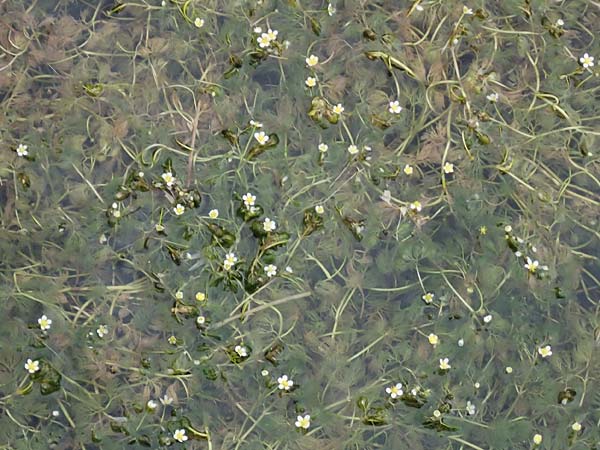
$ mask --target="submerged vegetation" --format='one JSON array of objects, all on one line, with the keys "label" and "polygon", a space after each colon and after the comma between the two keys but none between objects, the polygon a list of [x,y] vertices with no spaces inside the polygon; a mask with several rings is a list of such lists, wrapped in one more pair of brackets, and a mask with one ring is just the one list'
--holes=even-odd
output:
[{"label": "submerged vegetation", "polygon": [[508,0],[504,1],[376,0],[129,0],[125,1],[11,0],[0,3],[0,314],[0,448],[95,449],[185,447],[203,449],[600,449],[600,159],[599,46],[600,5],[592,1]]}]

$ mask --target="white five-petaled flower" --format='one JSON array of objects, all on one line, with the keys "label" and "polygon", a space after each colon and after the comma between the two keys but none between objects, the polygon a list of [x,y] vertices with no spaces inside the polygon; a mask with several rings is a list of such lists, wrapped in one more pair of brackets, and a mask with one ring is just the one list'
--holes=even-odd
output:
[{"label": "white five-petaled flower", "polygon": [[173,438],[177,441],[181,443],[187,441],[188,439],[188,435],[187,437],[185,429],[178,429],[174,431]]},{"label": "white five-petaled flower", "polygon": [[223,264],[225,269],[226,270],[230,270],[235,264],[238,260],[237,256],[232,252],[230,252],[226,254],[225,259]]},{"label": "white five-petaled flower", "polygon": [[216,219],[217,217],[218,219],[219,213],[218,209],[211,209],[208,214],[211,219]]},{"label": "white five-petaled flower", "polygon": [[203,317],[202,315],[197,317],[196,322],[199,325],[204,325],[206,323],[206,319],[204,315]]},{"label": "white five-petaled flower", "polygon": [[244,205],[248,208],[249,208],[255,205],[256,200],[256,196],[248,192],[242,196],[242,201],[243,199]]},{"label": "white five-petaled flower", "polygon": [[581,431],[582,427],[581,423],[577,422],[575,422],[571,425],[571,429],[576,432],[577,432]]},{"label": "white five-petaled flower", "polygon": [[582,64],[583,68],[587,69],[593,67],[594,65],[594,57],[589,55],[590,54],[586,53],[581,57],[580,56],[579,62]]},{"label": "white five-petaled flower", "polygon": [[305,85],[310,88],[315,87],[317,83],[317,81],[315,77],[313,77],[309,76],[305,81]]},{"label": "white five-petaled flower", "polygon": [[452,163],[446,162],[444,166],[443,165],[443,170],[445,174],[450,174],[454,172],[454,166]]},{"label": "white five-petaled flower", "polygon": [[341,115],[345,110],[345,109],[341,103],[339,103],[333,107],[333,112],[336,114]]},{"label": "white five-petaled flower", "polygon": [[266,33],[262,33],[257,39],[257,43],[258,43],[260,48],[264,48],[269,47],[271,42],[269,39],[267,34]]},{"label": "white five-petaled flower", "polygon": [[539,445],[542,443],[543,439],[542,435],[538,433],[536,433],[533,437],[533,442],[535,445]]},{"label": "white five-petaled flower", "polygon": [[436,334],[432,333],[431,333],[427,336],[430,344],[435,347],[439,342],[439,338]]},{"label": "white five-petaled flower", "polygon": [[448,370],[452,367],[451,366],[449,363],[449,358],[441,358],[439,361],[439,368],[442,370]]},{"label": "white five-petaled flower", "polygon": [[185,207],[182,205],[178,203],[173,209],[174,213],[178,216],[182,215],[185,211]]},{"label": "white five-petaled flower", "polygon": [[27,359],[26,363],[24,366],[28,373],[32,374],[40,370],[39,361],[35,360]]},{"label": "white five-petaled flower", "polygon": [[156,409],[158,405],[159,404],[155,401],[151,399],[149,401],[148,399],[147,405],[146,405],[148,409],[152,411]]},{"label": "white five-petaled flower", "polygon": [[473,14],[473,10],[470,8],[466,6],[463,6],[463,14],[466,15],[471,15]]},{"label": "white five-petaled flower", "polygon": [[399,101],[395,100],[397,101],[390,101],[388,111],[393,114],[400,114],[403,108],[400,106]]},{"label": "white five-petaled flower", "polygon": [[474,404],[473,404],[469,401],[467,401],[466,408],[467,413],[470,415],[474,415],[476,411],[476,408]]},{"label": "white five-petaled flower", "polygon": [[329,3],[327,8],[328,14],[329,16],[333,16],[335,14],[336,10],[332,3]]},{"label": "white five-petaled flower", "polygon": [[416,200],[416,201],[411,202],[409,206],[411,210],[418,212],[419,212],[422,210],[422,206],[420,202],[421,201]]},{"label": "white five-petaled flower", "polygon": [[324,212],[324,207],[321,205],[316,205],[315,208],[315,212],[320,215],[322,215]]},{"label": "white five-petaled flower", "polygon": [[277,379],[278,385],[278,389],[283,390],[290,390],[291,388],[294,384],[293,380],[289,379],[287,375],[283,375]]},{"label": "white five-petaled flower", "polygon": [[487,95],[486,98],[489,102],[493,103],[497,102],[499,98],[499,94],[497,93],[491,93]]},{"label": "white five-petaled flower", "polygon": [[527,262],[524,266],[525,268],[529,270],[529,272],[533,274],[534,273],[536,272],[539,266],[539,262],[537,260],[531,261],[533,260],[529,257],[526,258]]},{"label": "white five-petaled flower", "polygon": [[52,320],[50,319],[48,319],[46,315],[42,315],[38,320],[38,324],[39,324],[41,330],[44,331],[49,330],[51,326],[52,322]]},{"label": "white five-petaled flower", "polygon": [[238,355],[239,356],[243,358],[248,356],[247,349],[245,346],[240,345],[236,345],[234,349],[234,350]]},{"label": "white five-petaled flower", "polygon": [[262,128],[263,126],[264,125],[260,122],[252,120],[250,120],[250,125],[256,128]]},{"label": "white five-petaled flower", "polygon": [[328,145],[324,143],[320,143],[318,146],[318,150],[322,153],[324,153],[328,151]]},{"label": "white five-petaled flower", "polygon": [[269,41],[273,41],[277,39],[278,32],[277,30],[273,30],[269,28],[266,34],[269,40]]},{"label": "white five-petaled flower", "polygon": [[434,298],[435,294],[431,293],[427,292],[429,293],[425,293],[422,297],[423,301],[428,304],[432,303]]},{"label": "white five-petaled flower", "polygon": [[564,26],[564,20],[560,18],[558,19],[557,19],[555,23],[556,25],[556,26],[560,27]]},{"label": "white five-petaled flower", "polygon": [[24,157],[28,155],[28,149],[27,151],[28,146],[24,144],[19,144],[16,150],[17,155],[20,157]]},{"label": "white five-petaled flower", "polygon": [[401,382],[386,388],[386,393],[389,394],[392,399],[395,399],[403,395],[402,385]]},{"label": "white five-petaled flower", "polygon": [[162,174],[161,177],[168,187],[170,187],[174,184],[176,179],[175,178],[172,173],[172,172],[169,171]]},{"label": "white five-petaled flower", "polygon": [[259,131],[261,132],[256,132],[254,133],[254,137],[260,145],[265,145],[269,140],[269,136],[263,131]]},{"label": "white five-petaled flower", "polygon": [[487,315],[483,317],[483,319],[484,323],[488,323],[491,322],[492,318],[493,318],[491,314],[487,314]]},{"label": "white five-petaled flower", "polygon": [[269,232],[274,231],[276,228],[276,222],[267,217],[267,218],[264,219],[263,223],[263,227],[264,231]]},{"label": "white five-petaled flower", "polygon": [[101,338],[108,334],[108,327],[105,325],[99,325],[99,326],[96,331],[97,335]]},{"label": "white five-petaled flower", "polygon": [[204,26],[205,22],[205,20],[201,18],[197,17],[194,21],[194,25],[198,28],[202,28]]},{"label": "white five-petaled flower", "polygon": [[305,59],[307,66],[312,67],[316,66],[318,64],[319,60],[320,59],[316,56],[311,54],[310,56]]},{"label": "white five-petaled flower", "polygon": [[538,347],[538,353],[544,358],[545,358],[552,355],[552,350],[550,345],[547,345],[543,347]]},{"label": "white five-petaled flower", "polygon": [[296,420],[295,425],[297,428],[308,429],[310,426],[310,415],[307,414],[303,416],[299,415],[298,415]]},{"label": "white five-petaled flower", "polygon": [[269,264],[263,268],[267,276],[270,278],[276,275],[277,271],[277,267],[276,266],[272,264]]},{"label": "white five-petaled flower", "polygon": [[358,147],[356,145],[352,144],[347,148],[348,152],[352,155],[357,154],[359,151]]},{"label": "white five-petaled flower", "polygon": [[259,26],[258,26],[253,29],[254,33],[261,34],[262,32],[262,28]]},{"label": "white five-petaled flower", "polygon": [[172,404],[174,399],[171,397],[166,393],[165,393],[163,397],[159,399],[162,405],[163,404],[165,406],[171,405]]},{"label": "white five-petaled flower", "polygon": [[403,172],[407,175],[412,175],[414,170],[413,167],[408,164],[406,164],[403,170]]}]

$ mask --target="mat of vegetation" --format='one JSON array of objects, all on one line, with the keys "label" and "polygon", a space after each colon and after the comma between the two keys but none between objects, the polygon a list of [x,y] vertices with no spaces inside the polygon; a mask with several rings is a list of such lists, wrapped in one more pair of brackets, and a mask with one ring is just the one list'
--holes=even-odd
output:
[{"label": "mat of vegetation", "polygon": [[132,448],[365,450],[370,449],[600,449],[600,66],[600,3],[588,0],[410,0],[122,0],[7,0],[0,4],[0,449],[113,449]]}]

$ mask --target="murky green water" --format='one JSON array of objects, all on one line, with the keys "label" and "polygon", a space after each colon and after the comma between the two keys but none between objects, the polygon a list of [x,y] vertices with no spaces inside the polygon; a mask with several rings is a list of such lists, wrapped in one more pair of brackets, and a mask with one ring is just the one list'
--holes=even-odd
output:
[{"label": "murky green water", "polygon": [[0,387],[0,449],[99,449],[183,447],[201,449],[600,449],[600,271],[599,68],[600,6],[593,1],[365,1],[147,1],[11,1],[0,3]]}]

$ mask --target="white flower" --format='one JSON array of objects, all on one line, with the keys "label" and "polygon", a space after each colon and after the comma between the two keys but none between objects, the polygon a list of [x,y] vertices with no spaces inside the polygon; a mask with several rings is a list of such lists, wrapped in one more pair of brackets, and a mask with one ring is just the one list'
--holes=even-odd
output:
[{"label": "white flower", "polygon": [[435,347],[439,342],[439,338],[436,334],[432,333],[431,333],[427,336],[430,344]]},{"label": "white flower", "polygon": [[185,429],[178,429],[174,431],[173,438],[177,441],[181,443],[187,441],[188,439],[188,435],[187,437]]},{"label": "white flower", "polygon": [[283,375],[277,379],[278,385],[278,389],[283,390],[290,390],[294,383],[293,380],[289,379],[287,375]]},{"label": "white flower", "polygon": [[24,157],[28,155],[28,149],[27,151],[28,146],[24,144],[19,144],[16,150],[18,156],[20,157]]},{"label": "white flower", "polygon": [[265,274],[270,278],[276,275],[277,271],[277,267],[275,265],[271,264],[268,265],[264,267]]},{"label": "white flower", "polygon": [[182,215],[185,211],[185,207],[182,205],[178,203],[173,209],[174,213],[178,216]]},{"label": "white flower", "polygon": [[320,59],[316,56],[311,54],[310,56],[305,59],[307,66],[312,67],[316,66],[318,64],[319,60]]},{"label": "white flower", "polygon": [[269,47],[271,42],[269,39],[267,34],[266,33],[262,33],[262,35],[257,38],[257,43],[258,43],[260,48],[264,48]]},{"label": "white flower", "polygon": [[238,259],[234,253],[230,252],[226,255],[226,256],[223,264],[225,269],[226,270],[230,270],[235,264],[238,260]]},{"label": "white flower", "polygon": [[320,143],[318,146],[318,150],[322,153],[324,153],[328,151],[328,145],[324,143]]},{"label": "white flower", "polygon": [[510,366],[509,366],[505,368],[505,372],[508,374],[511,374],[513,372],[513,368]]},{"label": "white flower", "polygon": [[247,208],[248,208],[255,205],[256,198],[257,197],[250,193],[247,193],[242,196],[242,198],[244,203]]},{"label": "white flower", "polygon": [[469,401],[467,401],[466,408],[467,413],[470,415],[474,415],[476,411],[476,408],[474,404],[473,404]]},{"label": "white flower", "polygon": [[414,170],[413,167],[408,164],[406,164],[403,170],[403,172],[407,175],[412,175]]},{"label": "white flower", "polygon": [[297,428],[308,429],[310,426],[310,414],[309,416],[308,414],[304,416],[298,415],[296,420],[295,425]]},{"label": "white flower", "polygon": [[507,225],[504,227],[504,231],[507,233],[511,233],[512,231],[512,227],[511,225]]},{"label": "white flower", "polygon": [[489,314],[483,317],[483,319],[484,323],[488,323],[491,322],[492,318],[493,318],[491,314]]},{"label": "white flower", "polygon": [[46,315],[42,315],[38,320],[38,324],[39,324],[41,330],[44,331],[48,330],[51,328],[52,320],[47,318],[47,316]]},{"label": "white flower", "polygon": [[335,14],[336,10],[332,3],[329,3],[327,8],[328,14],[329,16],[333,16]]},{"label": "white flower", "polygon": [[352,155],[357,154],[359,151],[358,147],[356,145],[352,144],[347,148],[348,152]]},{"label": "white flower", "polygon": [[594,65],[594,57],[589,55],[590,54],[586,53],[581,57],[580,56],[579,62],[582,64],[583,68],[587,69],[593,67]]},{"label": "white flower", "polygon": [[440,359],[439,360],[439,368],[442,370],[448,370],[452,367],[451,366],[449,363],[449,358],[442,358]]},{"label": "white flower", "polygon": [[291,274],[292,272],[293,274],[293,270],[291,266],[286,266],[285,270],[286,272]]},{"label": "white flower", "polygon": [[486,96],[486,99],[492,103],[498,102],[499,94],[495,93],[491,93]]},{"label": "white flower", "polygon": [[54,417],[58,417],[60,414],[61,413],[57,410],[53,410],[52,412],[52,416]]},{"label": "white flower", "polygon": [[248,356],[247,350],[245,346],[237,345],[236,345],[234,349],[234,350],[239,356],[243,358]]},{"label": "white flower", "polygon": [[156,409],[158,405],[159,404],[155,401],[151,399],[152,400],[148,400],[147,405],[146,405],[148,409],[152,411]]},{"label": "white flower", "polygon": [[217,217],[218,219],[219,213],[218,209],[211,209],[208,214],[211,219],[216,219]]},{"label": "white flower", "polygon": [[433,416],[436,418],[440,418],[441,416],[441,412],[437,409],[433,411]]},{"label": "white flower", "polygon": [[161,176],[164,181],[168,187],[170,187],[174,184],[176,179],[175,178],[172,174],[172,172],[166,172],[161,175]]},{"label": "white flower", "polygon": [[277,30],[273,30],[269,28],[266,34],[269,40],[269,41],[273,41],[277,39],[278,32]]},{"label": "white flower", "polygon": [[324,212],[324,207],[321,205],[316,205],[315,208],[315,212],[320,215],[322,215]]},{"label": "white flower", "polygon": [[205,324],[206,320],[205,316],[200,315],[200,316],[197,317],[196,322],[198,325],[202,325]]},{"label": "white flower", "polygon": [[545,358],[552,355],[552,350],[550,345],[547,345],[543,347],[538,347],[538,353],[544,358]]},{"label": "white flower", "polygon": [[537,260],[533,261],[532,260],[530,257],[528,257],[526,258],[527,262],[524,266],[525,268],[529,270],[530,273],[535,273],[539,265],[539,263]]},{"label": "white flower", "polygon": [[99,337],[102,338],[106,335],[108,334],[108,327],[105,325],[101,325],[97,328],[96,332]]},{"label": "white flower", "polygon": [[261,132],[256,132],[254,133],[254,137],[258,142],[261,145],[265,145],[269,140],[269,136],[263,131],[259,131]]},{"label": "white flower", "polygon": [[464,340],[465,339],[461,338],[457,341],[459,342],[457,343],[459,347],[463,347],[464,345]]},{"label": "white flower", "polygon": [[261,34],[262,32],[262,28],[258,26],[253,29],[254,33]]},{"label": "white flower", "polygon": [[165,230],[165,228],[162,224],[158,223],[155,225],[155,229],[157,232],[161,232]]},{"label": "white flower", "polygon": [[265,377],[269,375],[269,371],[267,369],[263,369],[261,372],[261,374],[264,378]]},{"label": "white flower", "polygon": [[175,298],[178,300],[182,300],[184,297],[184,295],[182,291],[181,290],[177,290],[175,294]]},{"label": "white flower", "polygon": [[540,445],[542,442],[543,438],[541,434],[538,433],[533,436],[533,443],[536,445]]},{"label": "white flower", "polygon": [[114,209],[112,213],[115,218],[120,218],[121,216],[121,212],[119,210],[115,209]]},{"label": "white flower", "polygon": [[409,206],[411,210],[418,212],[419,212],[422,210],[422,206],[420,202],[418,201],[412,201]]},{"label": "white flower", "polygon": [[202,28],[204,26],[205,22],[205,20],[201,18],[197,17],[194,21],[194,25],[198,28]]},{"label": "white flower", "polygon": [[389,394],[392,399],[395,399],[403,395],[402,385],[401,382],[386,388],[386,393]]},{"label": "white flower", "polygon": [[345,110],[345,109],[341,103],[339,103],[333,107],[333,112],[336,114],[341,115]]},{"label": "white flower", "polygon": [[305,85],[310,88],[315,87],[317,83],[317,81],[315,77],[313,77],[309,76],[305,81]]},{"label": "white flower", "polygon": [[467,7],[468,6],[463,6],[463,14],[466,15],[471,15],[473,14],[473,10],[472,9]]},{"label": "white flower", "polygon": [[173,402],[173,398],[169,396],[169,395],[165,393],[163,397],[159,399],[162,405],[163,404],[165,406],[171,405]]},{"label": "white flower", "polygon": [[39,361],[36,360],[34,361],[30,359],[26,359],[28,360],[24,366],[28,373],[32,374],[40,370]]},{"label": "white flower", "polygon": [[400,106],[399,101],[395,100],[397,101],[390,101],[388,111],[393,114],[400,114],[403,108]]},{"label": "white flower", "polygon": [[263,224],[263,228],[265,232],[270,232],[275,230],[276,228],[276,222],[267,217],[266,219],[265,217]]},{"label": "white flower", "polygon": [[454,168],[453,164],[446,162],[444,166],[443,165],[443,170],[445,174],[449,174],[454,172]]},{"label": "white flower", "polygon": [[575,422],[571,425],[571,429],[576,432],[577,432],[581,431],[582,427],[581,423],[577,422]]},{"label": "white flower", "polygon": [[250,125],[256,128],[262,128],[263,126],[264,125],[260,122],[252,120],[250,120]]},{"label": "white flower", "polygon": [[431,293],[425,293],[422,297],[423,301],[428,304],[432,303],[433,300],[435,296],[435,294]]},{"label": "white flower", "polygon": [[555,24],[556,24],[556,26],[560,27],[564,26],[564,22],[563,19],[559,18],[559,20],[558,18]]}]

